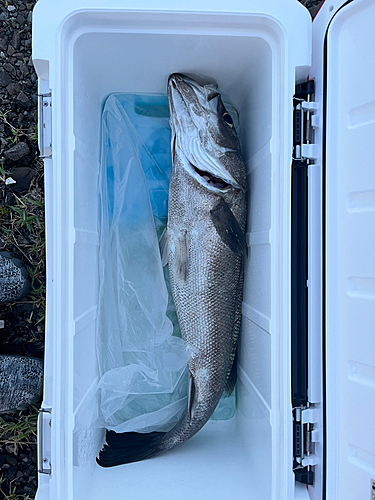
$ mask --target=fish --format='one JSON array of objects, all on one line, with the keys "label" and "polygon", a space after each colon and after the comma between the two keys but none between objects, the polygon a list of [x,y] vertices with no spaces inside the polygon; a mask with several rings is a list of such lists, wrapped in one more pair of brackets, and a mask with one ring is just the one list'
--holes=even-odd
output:
[{"label": "fish", "polygon": [[99,465],[107,467],[149,459],[190,439],[205,425],[214,411],[224,390],[228,396],[234,389],[237,372],[236,353],[240,329],[245,259],[248,251],[245,235],[247,219],[247,172],[232,117],[224,105],[216,84],[201,85],[195,79],[174,72],[168,79],[167,91],[172,134],[171,145],[173,165],[169,190],[168,221],[159,243],[163,267],[168,263],[171,288],[182,337],[185,342],[188,358],[189,385],[187,406],[180,419],[170,431],[145,433],[118,433],[107,431],[106,442],[97,459]]}]

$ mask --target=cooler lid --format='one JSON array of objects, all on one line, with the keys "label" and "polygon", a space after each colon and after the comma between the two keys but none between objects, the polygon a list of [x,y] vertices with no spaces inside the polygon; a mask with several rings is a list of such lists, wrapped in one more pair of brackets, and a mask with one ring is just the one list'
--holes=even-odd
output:
[{"label": "cooler lid", "polygon": [[375,2],[371,0],[353,0],[343,5],[333,18],[326,36],[326,134],[323,148],[326,204],[325,209],[325,303],[326,389],[326,499],[375,498],[375,436],[374,427],[375,405],[375,88]]}]

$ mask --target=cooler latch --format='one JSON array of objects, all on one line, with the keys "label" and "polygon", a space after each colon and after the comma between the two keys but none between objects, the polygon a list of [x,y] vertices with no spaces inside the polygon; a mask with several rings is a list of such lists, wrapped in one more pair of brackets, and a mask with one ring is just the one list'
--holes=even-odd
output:
[{"label": "cooler latch", "polygon": [[50,92],[46,94],[39,94],[38,119],[38,144],[41,158],[50,158],[52,155],[52,97]]},{"label": "cooler latch", "polygon": [[51,408],[39,408],[38,424],[37,439],[38,471],[39,473],[44,474],[51,475]]},{"label": "cooler latch", "polygon": [[318,461],[317,457],[314,453],[315,449],[315,444],[319,439],[319,435],[317,425],[319,415],[318,410],[311,406],[307,402],[308,406],[302,407],[294,408],[293,413],[293,425],[294,443],[293,450],[294,458],[293,469],[295,474],[296,480],[304,484],[313,485],[314,481],[314,474],[311,466],[317,465]]}]

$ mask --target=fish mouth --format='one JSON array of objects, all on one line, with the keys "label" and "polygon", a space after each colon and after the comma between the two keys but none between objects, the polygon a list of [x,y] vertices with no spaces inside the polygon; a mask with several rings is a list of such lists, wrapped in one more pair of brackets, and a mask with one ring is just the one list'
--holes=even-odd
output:
[{"label": "fish mouth", "polygon": [[170,122],[172,130],[172,159],[178,150],[185,159],[183,164],[188,173],[207,189],[218,192],[222,192],[231,189],[245,190],[235,176],[226,168],[224,159],[227,154],[236,154],[238,150],[219,144],[209,132],[206,137],[201,134],[201,130],[210,130],[210,124],[207,117],[214,112],[209,110],[211,100],[220,95],[217,91],[217,86],[213,84],[201,85],[189,77],[176,72],[169,76],[167,88],[170,111]]},{"label": "fish mouth", "polygon": [[188,160],[187,161],[187,166],[185,163],[185,168],[190,175],[202,186],[210,191],[218,193],[224,193],[228,191],[233,189],[237,189],[237,187],[223,179],[214,175],[210,172],[205,170],[201,170]]},{"label": "fish mouth", "polygon": [[216,177],[209,172],[205,171],[203,171],[194,166],[195,165],[190,164],[191,168],[211,187],[215,188],[221,191],[226,191],[231,188],[235,188],[233,186],[222,179],[218,177]]}]

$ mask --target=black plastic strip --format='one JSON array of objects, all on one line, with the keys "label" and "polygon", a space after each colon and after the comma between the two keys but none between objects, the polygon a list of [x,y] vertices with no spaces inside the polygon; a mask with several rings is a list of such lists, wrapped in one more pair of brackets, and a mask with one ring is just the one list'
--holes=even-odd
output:
[{"label": "black plastic strip", "polygon": [[291,356],[292,364],[291,368],[292,376],[292,407],[306,405],[307,401],[308,371],[308,359],[307,296],[308,256],[307,251],[307,226],[308,222],[307,203],[307,162],[296,160],[292,162],[292,217],[291,233],[292,237],[291,246]]}]

